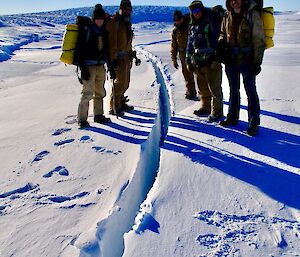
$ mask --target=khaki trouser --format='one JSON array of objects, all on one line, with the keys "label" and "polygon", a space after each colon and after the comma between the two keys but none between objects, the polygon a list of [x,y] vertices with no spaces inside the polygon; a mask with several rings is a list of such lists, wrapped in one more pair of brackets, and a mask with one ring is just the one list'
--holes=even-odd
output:
[{"label": "khaki trouser", "polygon": [[106,71],[103,65],[97,65],[93,66],[88,66],[87,68],[90,74],[90,80],[83,80],[83,86],[81,94],[81,97],[78,109],[78,120],[79,122],[87,120],[88,116],[89,105],[89,101],[93,98],[94,102],[94,115],[98,115],[103,114],[103,99],[106,95],[106,92],[104,86],[106,78]]},{"label": "khaki trouser", "polygon": [[210,65],[206,66],[202,68],[196,68],[197,84],[198,84],[200,100],[200,108],[210,111],[212,115],[217,115],[215,116],[222,115],[223,117],[223,96],[221,84],[222,84],[222,67],[220,63],[214,62]]},{"label": "khaki trouser", "polygon": [[113,93],[111,94],[110,107],[111,110],[114,110],[114,104],[117,111],[121,109],[122,105],[122,98],[123,98],[126,91],[128,90],[130,81],[130,72],[132,65],[132,59],[130,55],[126,55],[122,58],[118,59],[119,63],[118,67],[115,69],[116,75],[116,77],[113,83],[114,89],[114,96]]},{"label": "khaki trouser", "polygon": [[185,51],[180,51],[179,54],[180,59],[182,68],[182,72],[185,80],[186,88],[186,95],[192,96],[196,96],[196,91],[195,87],[194,74],[187,69],[186,59],[186,55]]}]

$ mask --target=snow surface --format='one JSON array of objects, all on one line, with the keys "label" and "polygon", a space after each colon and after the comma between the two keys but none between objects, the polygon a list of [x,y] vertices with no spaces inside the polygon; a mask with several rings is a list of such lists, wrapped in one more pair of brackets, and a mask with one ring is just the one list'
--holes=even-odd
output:
[{"label": "snow surface", "polygon": [[[64,24],[78,14],[89,14],[90,8],[85,9],[0,17],[0,143],[1,176],[0,186],[0,256],[103,257],[167,256],[171,257],[212,256],[299,256],[300,218],[300,126],[299,82],[300,78],[300,14],[295,12],[276,15],[276,47],[266,52],[262,72],[258,77],[258,91],[261,99],[262,123],[259,136],[252,138],[245,135],[247,117],[245,92],[242,88],[241,124],[236,128],[223,128],[196,117],[191,113],[199,107],[199,103],[184,99],[185,87],[181,71],[173,69],[170,59],[170,43],[171,23],[151,21],[146,17],[135,25],[135,46],[142,63],[140,67],[133,67],[131,84],[128,95],[136,109],[122,118],[112,117],[113,124],[106,126],[93,123],[91,107],[90,117],[91,129],[79,130],[76,123],[76,113],[81,89],[72,66],[67,67],[58,61]],[[229,92],[227,80],[224,73],[223,85],[225,110],[227,106]],[[145,17],[145,9],[141,8],[135,13],[139,17]],[[111,91],[111,82],[106,80],[107,96]],[[108,113],[108,96],[105,100],[105,112]],[[158,11],[157,7],[152,7],[150,14]],[[174,9],[166,8],[169,14]]]}]

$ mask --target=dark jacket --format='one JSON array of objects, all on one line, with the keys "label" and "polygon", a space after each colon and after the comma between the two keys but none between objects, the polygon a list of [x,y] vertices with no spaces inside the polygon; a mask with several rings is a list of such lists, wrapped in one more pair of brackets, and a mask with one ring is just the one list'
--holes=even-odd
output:
[{"label": "dark jacket", "polygon": [[220,30],[220,26],[218,20],[215,13],[210,10],[210,9],[206,8],[201,19],[196,21],[192,16],[189,30],[187,52],[187,64],[193,63],[195,65],[202,67],[209,65],[216,59],[216,51]]},{"label": "dark jacket", "polygon": [[108,56],[108,38],[105,23],[101,28],[97,27],[95,23],[91,23],[88,27],[84,34],[79,42],[79,47],[80,49],[79,54],[80,66],[86,66],[97,65],[106,63]]},{"label": "dark jacket", "polygon": [[177,59],[178,51],[183,57],[184,59],[187,46],[188,38],[188,32],[189,28],[190,18],[189,16],[184,16],[184,20],[182,24],[179,26],[175,26],[172,32],[171,52],[171,57],[172,61],[175,61]]}]

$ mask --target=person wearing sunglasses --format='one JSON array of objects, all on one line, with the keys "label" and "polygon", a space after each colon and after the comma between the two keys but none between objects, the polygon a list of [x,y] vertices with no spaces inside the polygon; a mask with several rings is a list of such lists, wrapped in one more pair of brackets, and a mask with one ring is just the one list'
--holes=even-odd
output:
[{"label": "person wearing sunglasses", "polygon": [[188,38],[188,43],[186,55],[186,60],[188,65],[188,69],[196,73],[197,83],[199,89],[200,109],[194,111],[195,115],[202,117],[208,116],[208,122],[218,122],[223,119],[223,97],[221,85],[222,81],[222,67],[216,55],[216,49],[220,30],[220,26],[214,13],[209,8],[205,8],[201,1],[196,0],[191,3],[189,7],[191,15],[191,20]]},{"label": "person wearing sunglasses", "polygon": [[111,96],[110,107],[110,114],[119,116],[123,116],[125,111],[130,111],[134,109],[134,107],[127,104],[128,98],[123,94],[128,90],[130,82],[130,73],[132,66],[132,56],[134,52],[132,48],[133,32],[131,20],[132,10],[132,6],[130,0],[121,0],[119,11],[111,18],[107,25],[109,46],[109,52],[110,62],[112,65],[114,70],[113,87],[113,92]]},{"label": "person wearing sunglasses", "polygon": [[183,76],[185,80],[186,89],[185,98],[191,100],[197,100],[197,93],[195,87],[194,74],[187,69],[186,59],[186,52],[188,37],[188,32],[190,19],[189,15],[183,15],[180,10],[176,10],[173,15],[174,24],[174,28],[172,32],[171,43],[171,58],[175,69],[179,69],[178,60],[177,62],[178,54],[181,64],[181,68]]},{"label": "person wearing sunglasses", "polygon": [[219,124],[225,127],[230,126],[234,126],[238,124],[240,108],[240,76],[242,75],[244,85],[248,100],[248,119],[249,125],[247,131],[249,135],[254,136],[258,133],[260,122],[260,105],[256,87],[256,76],[260,73],[265,47],[265,39],[263,27],[259,12],[256,10],[257,6],[257,2],[250,0],[227,0],[226,5],[228,12],[223,19],[219,41],[219,46],[220,52],[224,54],[222,58],[225,65],[225,70],[228,78],[230,89],[229,109],[226,119]]}]

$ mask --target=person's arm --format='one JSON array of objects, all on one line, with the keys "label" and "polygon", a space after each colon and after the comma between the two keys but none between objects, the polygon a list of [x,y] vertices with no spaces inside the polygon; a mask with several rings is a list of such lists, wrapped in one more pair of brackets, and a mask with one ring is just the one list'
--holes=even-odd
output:
[{"label": "person's arm", "polygon": [[178,43],[176,37],[176,27],[174,30],[173,28],[171,41],[172,39],[171,44],[171,58],[173,62],[176,61],[177,61],[178,49]]},{"label": "person's arm", "polygon": [[265,48],[265,38],[263,24],[259,13],[255,10],[252,13],[252,24],[253,22],[252,31],[252,36],[253,56],[253,65],[261,66],[262,62]]}]

